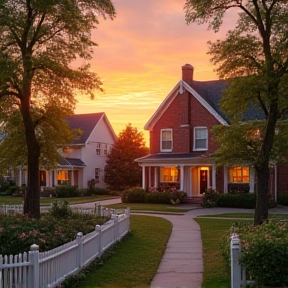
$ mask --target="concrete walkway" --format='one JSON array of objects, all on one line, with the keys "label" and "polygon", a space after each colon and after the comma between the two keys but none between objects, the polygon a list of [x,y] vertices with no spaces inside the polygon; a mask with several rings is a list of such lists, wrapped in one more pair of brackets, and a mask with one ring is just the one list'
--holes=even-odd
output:
[{"label": "concrete walkway", "polygon": [[[202,208],[198,205],[183,204],[178,206],[187,209],[191,209],[191,210],[180,215],[163,214],[134,213],[150,216],[162,217],[171,222],[173,226],[171,234],[165,251],[157,271],[151,283],[150,288],[201,288],[202,284],[203,274],[202,243],[200,227],[192,218],[203,215],[207,215],[229,213],[254,213],[254,209],[219,208],[221,207],[209,208]],[[279,205],[276,207],[269,210],[269,214],[288,214],[288,207]],[[103,205],[107,205],[117,203],[121,203],[121,198],[108,200],[98,201]],[[95,203],[89,203],[85,204],[80,205],[88,208],[89,207],[94,207]]]}]

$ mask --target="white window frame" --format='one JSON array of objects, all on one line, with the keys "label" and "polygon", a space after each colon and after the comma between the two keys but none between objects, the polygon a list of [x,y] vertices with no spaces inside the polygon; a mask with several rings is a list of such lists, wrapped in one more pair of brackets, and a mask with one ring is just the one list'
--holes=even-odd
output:
[{"label": "white window frame", "polygon": [[[160,151],[163,152],[171,152],[173,149],[173,129],[171,128],[167,129],[161,129],[160,134]],[[167,141],[171,141],[171,149],[164,149],[162,146],[163,142],[162,138],[163,132],[167,132],[167,131],[171,132],[171,140],[165,140]]]},{"label": "white window frame", "polygon": [[[199,127],[194,127],[194,136],[193,147],[193,151],[207,151],[208,149],[208,131],[207,126],[197,126]],[[206,148],[197,148],[196,145],[196,140],[203,140],[204,138],[203,139],[201,138],[196,139],[196,131],[200,129],[206,129]]]},{"label": "white window frame", "polygon": [[104,155],[107,156],[108,154],[108,144],[104,144]]}]

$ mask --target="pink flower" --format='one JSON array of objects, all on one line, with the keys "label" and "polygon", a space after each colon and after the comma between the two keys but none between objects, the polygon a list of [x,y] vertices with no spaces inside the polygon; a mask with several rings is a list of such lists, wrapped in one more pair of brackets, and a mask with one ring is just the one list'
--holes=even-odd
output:
[{"label": "pink flower", "polygon": [[25,239],[27,236],[24,232],[20,234],[19,237],[21,239]]}]

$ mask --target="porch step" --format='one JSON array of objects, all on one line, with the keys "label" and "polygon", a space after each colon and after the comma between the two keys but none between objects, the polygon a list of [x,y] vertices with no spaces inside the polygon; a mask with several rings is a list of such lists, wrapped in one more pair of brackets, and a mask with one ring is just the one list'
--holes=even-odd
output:
[{"label": "porch step", "polygon": [[202,196],[195,196],[193,197],[186,197],[185,199],[185,203],[194,204],[202,204]]}]

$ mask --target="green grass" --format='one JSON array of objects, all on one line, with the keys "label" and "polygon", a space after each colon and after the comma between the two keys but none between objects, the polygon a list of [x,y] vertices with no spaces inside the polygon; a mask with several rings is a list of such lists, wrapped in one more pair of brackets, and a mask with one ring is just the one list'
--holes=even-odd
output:
[{"label": "green grass", "polygon": [[230,276],[221,253],[220,243],[227,234],[231,226],[236,220],[231,219],[227,219],[199,218],[201,217],[193,219],[201,226],[201,231],[203,250],[203,262],[204,268],[202,288],[230,288]]},{"label": "green grass", "polygon": [[[213,218],[224,218],[247,219],[254,219],[254,213],[224,213],[222,214],[206,215],[202,215],[198,217]],[[268,219],[288,219],[288,214],[269,214]]]},{"label": "green grass", "polygon": [[[66,201],[70,204],[77,204],[90,202],[94,202],[100,200],[104,200],[116,198],[114,196],[106,195],[96,195],[98,196],[82,197],[62,198],[41,198],[40,201],[40,205],[42,206],[49,205],[54,202],[56,201],[60,201],[61,200]],[[23,204],[25,198],[21,197],[9,196],[0,196],[0,205],[10,205]]]},{"label": "green grass", "polygon": [[176,206],[164,204],[160,204],[142,203],[121,203],[117,204],[109,205],[106,206],[105,204],[105,207],[116,209],[124,209],[128,207],[133,211],[145,211],[160,212],[164,213],[167,212],[184,213],[187,211],[192,210],[190,209],[183,209]]},{"label": "green grass", "polygon": [[98,287],[113,288],[144,288],[148,287],[154,276],[155,275],[170,236],[172,229],[172,224],[168,220],[158,217],[135,215],[131,215],[131,235],[130,235],[116,247],[114,256],[108,259],[102,267],[98,269],[92,274],[86,278],[85,282],[76,286],[80,288],[94,288]]}]

